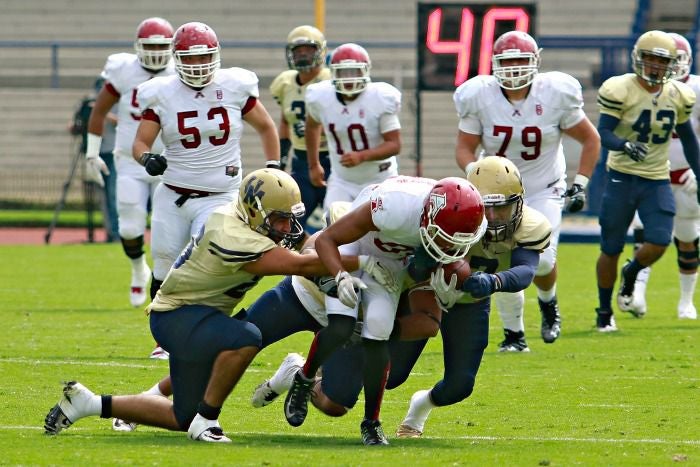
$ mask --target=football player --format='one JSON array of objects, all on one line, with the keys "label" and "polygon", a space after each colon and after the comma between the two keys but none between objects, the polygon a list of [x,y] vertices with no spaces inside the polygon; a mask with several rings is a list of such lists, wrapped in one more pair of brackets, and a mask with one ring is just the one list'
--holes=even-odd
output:
[{"label": "football player", "polygon": [[[673,224],[673,240],[677,250],[680,284],[680,297],[677,308],[678,319],[697,319],[697,311],[693,303],[693,298],[697,280],[698,248],[700,225],[700,207],[697,203],[697,180],[686,159],[679,138],[674,133],[669,148],[670,176],[672,189],[676,206],[676,213]],[[676,43],[677,51],[676,65],[672,78],[685,83],[694,91],[696,96],[700,93],[700,77],[689,73],[693,55],[691,46],[686,38],[676,33],[669,33]],[[632,305],[634,316],[641,317],[646,313],[646,299],[645,295],[649,274],[649,268],[645,268],[638,273],[635,283]],[[700,111],[696,100],[690,120],[696,136],[700,134]],[[643,229],[637,215],[633,224],[638,223],[639,230],[635,230],[635,242],[639,234],[643,244]]]},{"label": "football player", "polygon": [[[569,75],[559,72],[539,73],[540,50],[534,39],[525,32],[511,31],[500,36],[493,45],[492,68],[493,74],[477,76],[460,85],[454,93],[454,101],[460,118],[456,154],[457,164],[469,174],[473,163],[477,158],[477,147],[482,146],[484,156],[506,157],[514,163],[522,176],[525,189],[525,203],[544,214],[550,222],[553,231],[549,246],[541,257],[534,282],[536,286],[541,317],[541,335],[545,343],[553,343],[560,336],[561,320],[556,293],[556,257],[563,207],[572,213],[581,210],[585,202],[585,190],[598,158],[601,143],[595,128],[583,111],[582,91],[579,82]],[[516,294],[496,294],[494,298],[504,326],[505,339],[499,345],[501,351],[522,352],[529,351],[525,338],[523,321],[524,307],[524,291]],[[578,172],[570,188],[566,189],[566,166],[561,139],[565,133],[582,145]]]},{"label": "football player", "polygon": [[[135,97],[137,85],[157,76],[168,76],[174,74],[170,48],[174,30],[166,19],[154,17],[143,20],[136,30],[135,53],[118,53],[109,56],[101,75],[105,82],[98,94],[88,122],[86,161],[86,179],[104,185],[102,173],[108,174],[108,170],[99,153],[105,121],[112,107],[117,104],[117,126],[114,150],[117,175],[117,204],[119,223],[119,234],[125,254],[131,260],[130,303],[135,307],[143,305],[147,297],[146,290],[151,273],[144,254],[144,234],[146,229],[148,212],[148,201],[159,181],[159,177],[148,175],[132,158],[131,149],[141,116]],[[163,148],[160,138],[155,138],[151,151],[159,154]]]},{"label": "football player", "polygon": [[[471,395],[484,350],[488,342],[490,296],[499,291],[512,293],[524,290],[533,281],[541,254],[549,244],[552,231],[551,226],[544,215],[524,203],[523,182],[516,167],[509,159],[498,157],[486,157],[474,163],[467,178],[479,191],[483,197],[488,228],[481,241],[472,246],[467,256],[473,274],[457,289],[455,279],[445,278],[442,267],[432,274],[430,283],[445,310],[440,326],[443,343],[444,377],[430,389],[416,392],[411,398],[408,412],[396,433],[398,437],[417,437],[422,435],[426,421],[432,409],[458,403]],[[418,352],[405,351],[400,353],[404,358],[392,360],[393,379],[389,388],[401,384],[408,376],[425,343],[418,341],[404,344],[404,348],[412,344]]]},{"label": "football player", "polygon": [[[674,131],[679,137],[684,157],[695,176],[700,172],[700,161],[698,157],[698,144],[690,118],[696,99],[693,89],[682,81],[671,79],[676,68],[678,56],[676,43],[671,35],[654,29],[643,34],[637,39],[631,55],[634,72],[610,78],[599,88],[598,103],[600,114],[598,128],[603,146],[609,150],[607,162],[607,182],[603,193],[599,222],[601,226],[601,251],[597,264],[597,279],[599,299],[596,323],[597,329],[602,332],[610,332],[618,330],[611,305],[619,257],[624,248],[625,236],[636,210],[645,228],[643,245],[634,253],[633,259],[622,268],[617,303],[620,310],[639,315],[633,302],[635,283],[639,271],[655,262],[662,256],[672,239],[675,205],[669,170],[669,149]],[[688,239],[692,249],[696,251],[692,243],[698,234],[692,232]],[[689,251],[688,258],[694,267],[698,259],[693,260],[693,252]]]},{"label": "football player", "polygon": [[[85,416],[115,417],[135,423],[188,432],[189,439],[212,442],[229,442],[217,420],[224,402],[261,346],[261,333],[255,325],[229,316],[230,311],[263,276],[272,275],[324,276],[330,273],[317,256],[312,254],[302,255],[280,245],[293,245],[304,233],[297,219],[303,215],[304,208],[296,182],[285,172],[274,169],[261,169],[251,173],[243,180],[237,201],[221,206],[213,212],[196,237],[192,238],[173,266],[149,307],[151,329],[154,337],[170,354],[170,376],[172,380],[173,400],[150,394],[127,396],[95,395],[83,385],[74,381],[65,385],[62,398],[45,418],[46,434],[57,434]],[[342,267],[353,270],[359,266],[358,257],[342,257]],[[349,283],[351,289],[358,279]]]},{"label": "football player", "polygon": [[310,180],[313,185],[319,187],[326,186],[325,176],[326,170],[320,162],[321,134],[325,133],[328,140],[331,172],[328,178],[324,209],[337,201],[353,201],[365,186],[383,181],[397,174],[397,156],[401,150],[399,114],[402,94],[394,87],[384,82],[371,82],[370,77],[371,60],[366,50],[357,44],[347,43],[336,48],[331,56],[330,65],[332,79],[311,85],[307,88],[305,96],[306,114],[305,136]]},{"label": "football player", "polygon": [[[215,32],[205,24],[192,21],[181,26],[175,32],[172,47],[176,72],[174,76],[153,78],[139,86],[136,97],[141,110],[142,117],[132,148],[132,155],[152,177],[162,175],[162,183],[156,188],[153,201],[152,232],[153,277],[150,292],[153,297],[180,252],[192,236],[197,234],[210,213],[216,208],[233,200],[241,182],[242,170],[240,141],[244,122],[250,124],[259,135],[267,167],[279,167],[279,141],[274,122],[258,98],[258,79],[253,72],[240,68],[220,69],[220,46]],[[165,148],[163,154],[153,153],[153,143],[160,132]]]},{"label": "football player", "polygon": [[[283,72],[275,78],[270,86],[270,92],[281,108],[281,115],[278,129],[280,138],[281,153],[280,158],[282,171],[286,168],[290,147],[294,153],[291,165],[291,174],[300,186],[302,198],[306,209],[305,217],[300,221],[305,228],[308,218],[317,207],[322,207],[325,194],[325,187],[314,186],[309,179],[309,171],[305,140],[306,105],[303,97],[308,86],[331,78],[330,70],[325,66],[326,50],[326,40],[322,32],[312,26],[305,25],[294,28],[287,36],[286,56],[289,69]],[[327,177],[330,172],[330,164],[325,136],[321,134],[318,149],[318,157]]]},{"label": "football player", "polygon": [[[387,444],[379,419],[379,413],[389,362],[388,340],[394,327],[395,316],[400,295],[400,287],[386,287],[370,277],[354,275],[343,268],[340,262],[341,254],[369,254],[381,261],[383,268],[392,272],[401,285],[406,275],[406,259],[421,245],[436,262],[449,263],[464,257],[471,246],[480,239],[486,227],[481,196],[471,184],[460,178],[446,178],[437,182],[429,179],[401,176],[365,188],[353,203],[353,209],[321,233],[315,241],[316,251],[336,281],[338,298],[327,296],[324,302],[329,324],[316,335],[303,368],[297,372],[284,404],[285,417],[291,426],[299,426],[305,421],[316,372],[328,357],[352,336],[358,317],[358,304],[362,303],[363,321],[361,336],[365,357],[363,375],[365,399],[364,418],[360,426],[363,442],[367,445]],[[354,283],[360,287],[350,287]]]}]

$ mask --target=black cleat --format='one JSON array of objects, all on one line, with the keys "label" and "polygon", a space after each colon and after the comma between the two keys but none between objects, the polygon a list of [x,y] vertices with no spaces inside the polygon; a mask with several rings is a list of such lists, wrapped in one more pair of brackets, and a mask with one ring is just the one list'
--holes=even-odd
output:
[{"label": "black cleat", "polygon": [[380,420],[374,420],[364,419],[360,426],[363,444],[368,446],[383,445],[388,445],[389,443],[383,431]]},{"label": "black cleat", "polygon": [[504,329],[504,334],[505,338],[499,345],[499,352],[531,352],[526,342],[525,337],[523,331],[515,332],[508,329]]},{"label": "black cleat", "polygon": [[618,331],[613,313],[611,310],[607,310],[599,308],[596,308],[596,312],[597,316],[596,321],[596,327],[599,332],[605,333]]},{"label": "black cleat", "polygon": [[561,319],[556,296],[554,299],[546,303],[539,299],[538,302],[542,317],[541,328],[541,335],[545,343],[554,343],[559,336],[561,331]]},{"label": "black cleat", "polygon": [[303,424],[308,412],[308,404],[315,381],[315,378],[309,379],[305,377],[300,369],[295,375],[292,385],[287,394],[284,405],[284,411],[286,419],[291,426],[297,427]]}]

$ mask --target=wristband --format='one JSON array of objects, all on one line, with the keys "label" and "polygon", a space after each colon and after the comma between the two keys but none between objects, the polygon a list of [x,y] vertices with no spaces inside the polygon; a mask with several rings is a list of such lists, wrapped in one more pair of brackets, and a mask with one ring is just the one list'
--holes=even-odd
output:
[{"label": "wristband", "polygon": [[574,178],[573,184],[577,184],[581,186],[584,190],[586,188],[589,182],[589,178],[584,175],[577,173]]},{"label": "wristband", "polygon": [[270,160],[266,161],[266,168],[280,169],[280,161],[278,160]]},{"label": "wristband", "polygon": [[99,156],[100,146],[101,146],[102,136],[91,133],[87,133],[87,140],[86,151],[85,155],[87,159],[96,158]]},{"label": "wristband", "polygon": [[464,170],[464,171],[467,176],[468,177],[475,163],[475,161],[472,161],[467,164]]}]

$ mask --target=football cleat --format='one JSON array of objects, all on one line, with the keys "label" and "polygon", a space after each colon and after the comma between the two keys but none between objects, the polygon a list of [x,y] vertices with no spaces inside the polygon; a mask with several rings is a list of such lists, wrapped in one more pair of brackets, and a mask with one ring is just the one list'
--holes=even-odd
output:
[{"label": "football cleat", "polygon": [[132,273],[130,289],[130,302],[133,307],[139,307],[146,303],[148,287],[147,289],[148,282],[151,276],[151,269],[146,265],[144,265],[145,269],[143,268],[136,269],[132,268]]},{"label": "football cleat", "polygon": [[169,360],[169,353],[159,346],[156,346],[154,350],[150,353],[149,358],[153,359],[168,360]]},{"label": "football cleat", "polygon": [[596,307],[596,312],[597,316],[596,321],[596,327],[598,331],[603,333],[614,332],[618,331],[613,313],[611,310],[604,310]]},{"label": "football cleat", "polygon": [[561,331],[561,319],[558,305],[556,297],[554,299],[546,303],[539,299],[538,302],[542,317],[541,326],[541,335],[545,343],[554,343],[559,336]]},{"label": "football cleat", "polygon": [[189,427],[187,435],[191,440],[218,443],[230,443],[231,441],[224,433],[217,420],[208,420],[198,413],[194,418]]},{"label": "football cleat", "polygon": [[112,418],[112,430],[122,432],[132,432],[136,430],[138,424],[133,422],[128,422],[124,420],[117,418]]},{"label": "football cleat", "polygon": [[417,438],[421,437],[423,433],[422,431],[412,427],[405,423],[403,423],[398,426],[396,433],[396,438]]},{"label": "football cleat", "polygon": [[642,310],[635,305],[634,297],[635,281],[626,276],[630,261],[628,260],[621,270],[620,277],[620,287],[617,296],[617,301],[618,307],[621,311],[628,312],[636,318],[642,318],[647,309]]},{"label": "football cleat", "polygon": [[678,313],[678,319],[686,319],[697,320],[697,311],[695,307],[692,302],[680,302],[677,309]]},{"label": "football cleat", "polygon": [[374,420],[364,419],[361,423],[360,427],[363,444],[369,446],[388,445],[389,443],[383,431],[380,420]]},{"label": "football cleat", "polygon": [[309,379],[305,378],[301,369],[295,373],[292,385],[285,400],[284,409],[285,418],[291,426],[297,427],[303,424],[308,412],[308,404],[315,381],[315,378]]},{"label": "football cleat", "polygon": [[45,418],[45,434],[52,435],[57,435],[61,431],[69,427],[79,419],[89,415],[91,415],[90,404],[96,396],[83,385],[75,381],[64,383],[63,394],[61,399],[49,412]]},{"label": "football cleat", "polygon": [[525,339],[524,332],[522,331],[515,332],[508,329],[504,329],[504,334],[505,338],[499,345],[498,352],[521,352],[525,353],[530,351]]},{"label": "football cleat", "polygon": [[256,387],[251,400],[253,407],[258,408],[263,407],[271,403],[280,395],[285,393],[291,386],[293,382],[294,376],[301,368],[305,362],[304,358],[298,353],[290,353],[285,358],[271,379],[267,380]]}]

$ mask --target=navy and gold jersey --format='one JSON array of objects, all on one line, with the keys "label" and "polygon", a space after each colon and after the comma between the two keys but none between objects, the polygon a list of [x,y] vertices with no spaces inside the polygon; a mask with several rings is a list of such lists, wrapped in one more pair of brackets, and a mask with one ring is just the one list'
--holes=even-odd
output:
[{"label": "navy and gold jersey", "polygon": [[658,94],[648,92],[639,82],[635,73],[629,73],[624,75],[612,77],[605,81],[598,92],[598,106],[602,114],[607,114],[620,120],[613,134],[626,140],[642,142],[648,145],[647,157],[641,162],[636,162],[621,151],[610,151],[607,160],[608,168],[621,172],[655,180],[669,179],[669,147],[675,127],[687,121],[692,111],[696,98],[692,89],[684,83],[674,80],[667,81]]},{"label": "navy and gold jersey", "polygon": [[237,303],[241,301],[247,291],[257,284],[260,278],[243,270],[243,266],[260,258],[265,252],[277,246],[270,238],[256,232],[235,213],[235,202],[221,207],[212,213],[198,236],[192,239],[171,268],[155,298],[147,310],[157,312],[169,311],[184,305],[193,304],[205,305],[217,308],[228,315]]},{"label": "navy and gold jersey", "polygon": [[[517,248],[523,248],[541,252],[549,246],[551,231],[551,225],[543,214],[527,206],[523,206],[523,214],[521,222],[511,238],[503,242],[488,242],[483,240],[472,247],[467,256],[472,272],[479,271],[486,272],[491,274],[509,269],[511,265],[511,252]],[[466,293],[457,303],[472,303],[483,299],[474,299],[470,294]]]},{"label": "navy and gold jersey", "polygon": [[[320,71],[316,77],[304,85],[300,85],[297,80],[298,72],[295,70],[288,70],[283,72],[275,78],[270,86],[270,91],[276,102],[280,105],[285,119],[289,126],[292,147],[297,150],[305,151],[306,147],[304,138],[305,130],[306,109],[305,98],[306,88],[310,85],[322,81],[331,79],[330,70],[324,67]],[[327,143],[324,135],[322,135],[319,151],[327,151]]]}]

